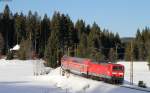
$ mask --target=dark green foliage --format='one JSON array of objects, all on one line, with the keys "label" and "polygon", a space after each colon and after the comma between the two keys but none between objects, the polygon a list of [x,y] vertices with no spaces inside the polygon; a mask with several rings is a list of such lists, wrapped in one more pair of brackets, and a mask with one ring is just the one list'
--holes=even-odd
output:
[{"label": "dark green foliage", "polygon": [[[149,54],[150,46],[150,29],[147,27],[141,30],[139,28],[137,31],[136,37],[125,41],[121,42],[120,37],[118,33],[115,34],[106,29],[101,29],[94,21],[93,25],[86,24],[82,19],[78,20],[74,24],[68,15],[60,14],[59,12],[55,12],[51,19],[45,14],[43,19],[40,17],[37,12],[35,12],[29,11],[28,15],[24,15],[23,13],[16,13],[13,15],[10,10],[7,4],[4,9],[3,13],[0,13],[0,53],[1,51],[3,55],[7,54],[10,59],[12,54],[8,52],[10,48],[17,44],[21,44],[21,48],[18,54],[19,58],[22,59],[28,59],[32,57],[32,51],[41,58],[45,58],[47,62],[47,65],[55,68],[56,67],[60,65],[60,60],[63,55],[66,55],[75,56],[94,59],[94,60],[99,61],[104,60],[117,61],[117,59],[136,60],[150,60],[150,52]],[[131,40],[133,41],[132,46],[132,50],[131,47]]]},{"label": "dark green foliage", "polygon": [[87,37],[84,33],[83,33],[80,38],[80,40],[78,48],[78,54],[76,54],[80,57],[83,57],[84,58],[88,56],[88,49],[87,42],[88,44]]},{"label": "dark green foliage", "polygon": [[98,52],[101,52],[101,47],[100,43],[101,45],[100,36],[101,31],[99,27],[96,23],[94,23],[89,34],[88,39],[88,52],[89,56],[88,54],[89,58],[95,59],[96,55],[99,56],[101,55],[99,54],[103,54]]},{"label": "dark green foliage", "polygon": [[11,51],[10,50],[7,54],[7,58],[5,59],[9,60],[13,59],[13,52]]},{"label": "dark green foliage", "polygon": [[147,51],[149,51],[148,56],[148,63],[150,66],[150,50]]},{"label": "dark green foliage", "polygon": [[6,5],[3,13],[1,16],[0,23],[0,31],[3,37],[5,42],[4,45],[4,54],[6,54],[10,47],[11,48],[13,46],[14,38],[14,21],[12,13],[11,13],[9,8],[8,5]]},{"label": "dark green foliage", "polygon": [[50,32],[50,21],[46,14],[45,13],[43,20],[41,20],[40,34],[39,41],[39,48],[38,46],[39,50],[39,56],[42,57],[44,56],[44,52],[48,41],[48,39]]},{"label": "dark green foliage", "polygon": [[58,37],[57,37],[59,33],[56,31],[52,31],[51,36],[49,37],[47,46],[45,52],[45,57],[47,62],[47,66],[49,66],[55,68],[57,65],[58,57],[59,49],[61,49],[57,46],[59,46],[59,41]]},{"label": "dark green foliage", "polygon": [[15,30],[15,34],[14,38],[15,36],[14,40],[15,38],[15,43],[19,44],[20,43],[22,39],[27,39],[26,34],[26,22],[25,24],[26,19],[24,15],[22,14],[24,13],[19,14],[17,12],[14,16],[15,21],[14,26]]},{"label": "dark green foliage", "polygon": [[[21,47],[18,53],[18,57],[23,60],[32,58],[32,53],[34,50],[34,54],[39,56],[40,58],[44,58],[47,62],[47,66],[50,66],[54,68],[60,65],[60,60],[63,55],[78,56],[78,57],[91,58],[97,61],[102,61],[100,60],[109,59],[111,56],[111,60],[113,59],[112,57],[114,57],[114,53],[110,53],[111,48],[115,49],[116,45],[116,44],[121,45],[119,34],[115,34],[106,29],[102,30],[100,28],[95,22],[92,26],[85,23],[82,19],[78,21],[74,24],[68,15],[60,14],[59,12],[55,12],[51,19],[45,14],[43,19],[39,16],[37,12],[35,12],[29,11],[28,15],[24,15],[23,13],[15,13],[13,16],[7,4],[5,8],[3,13],[0,13],[0,32],[2,35],[4,43],[0,45],[5,46],[0,48],[4,51],[4,54],[6,54],[8,50],[18,43]],[[111,51],[112,52],[115,50]],[[118,58],[119,60],[119,55]]]},{"label": "dark green foliage", "polygon": [[109,61],[113,63],[116,62],[117,56],[116,58],[116,53],[113,48],[110,48],[109,53]]},{"label": "dark green foliage", "polygon": [[75,25],[75,28],[78,33],[78,39],[80,39],[82,33],[85,32],[86,28],[85,30],[85,22],[82,20],[78,20]]},{"label": "dark green foliage", "polygon": [[148,51],[147,49],[148,53],[147,59],[149,68],[150,71],[150,41],[147,46],[149,47]]},{"label": "dark green foliage", "polygon": [[130,47],[130,43],[126,43],[126,47],[125,58],[127,60],[129,60],[129,57],[133,56],[133,60],[144,61],[146,61],[148,57],[150,48],[150,29],[147,27],[145,27],[141,32],[139,28],[137,31],[136,38],[131,41],[133,41],[133,45],[132,50],[133,48],[133,54],[131,55],[129,55],[130,49],[131,51]]},{"label": "dark green foliage", "polygon": [[28,39],[26,40],[22,40],[20,44],[20,50],[18,52],[18,58],[22,60],[30,59],[32,56],[31,43],[32,42]]},{"label": "dark green foliage", "polygon": [[138,29],[135,42],[136,42],[137,46],[136,44],[136,48],[138,53],[134,55],[138,56],[138,59],[136,60],[146,60],[148,56],[149,53],[148,53],[150,49],[150,30],[147,26],[146,28],[142,30],[142,31],[141,33],[139,29]]},{"label": "dark green foliage", "polygon": [[133,60],[133,42],[132,41],[128,43],[126,47],[125,54],[125,60],[128,61],[129,61]]},{"label": "dark green foliage", "polygon": [[0,32],[0,56],[3,52],[4,46],[4,40],[2,34]]}]

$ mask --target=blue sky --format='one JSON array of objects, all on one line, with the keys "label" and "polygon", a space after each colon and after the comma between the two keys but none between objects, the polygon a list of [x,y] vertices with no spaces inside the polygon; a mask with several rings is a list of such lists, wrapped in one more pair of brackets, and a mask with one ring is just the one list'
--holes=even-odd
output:
[{"label": "blue sky", "polygon": [[0,0],[0,12],[2,12],[4,8],[5,5],[8,4],[10,8],[13,13],[18,12],[22,12],[26,14],[27,14],[29,10],[36,11],[37,11],[40,16],[42,16],[46,13],[51,18],[55,10],[56,11],[60,11],[61,13],[68,14],[75,23],[77,20],[82,18],[86,23],[91,24],[95,21],[101,28],[101,29],[106,28],[113,32],[117,32],[119,33],[121,37],[126,37],[135,36],[137,29],[138,28],[142,29],[143,28],[146,26],[150,26],[150,0],[7,0]]}]

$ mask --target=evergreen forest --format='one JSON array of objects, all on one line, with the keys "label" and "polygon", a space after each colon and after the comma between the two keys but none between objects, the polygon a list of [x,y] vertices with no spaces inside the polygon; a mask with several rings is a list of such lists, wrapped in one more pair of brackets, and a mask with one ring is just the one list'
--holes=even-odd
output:
[{"label": "evergreen forest", "polygon": [[6,55],[8,59],[13,59],[13,53],[9,49],[18,44],[20,45],[20,49],[17,53],[18,58],[22,60],[30,59],[34,57],[43,59],[46,61],[46,65],[54,68],[60,65],[60,60],[63,55],[74,56],[84,58],[90,58],[96,61],[96,62],[100,62],[104,60],[109,60],[107,61],[115,62],[118,60],[124,60],[128,61],[132,60],[139,61],[143,61],[150,60],[150,27],[145,27],[142,29],[137,28],[136,36],[128,40],[124,40],[120,37],[118,33],[114,33],[107,29],[103,29],[94,21],[92,25],[87,23],[82,19],[78,19],[74,23],[68,14],[62,14],[58,11],[54,11],[53,17],[50,17],[46,14],[42,17],[36,12],[29,11],[27,15],[23,13],[12,13],[8,5],[6,5],[2,13],[0,13],[0,55]]}]

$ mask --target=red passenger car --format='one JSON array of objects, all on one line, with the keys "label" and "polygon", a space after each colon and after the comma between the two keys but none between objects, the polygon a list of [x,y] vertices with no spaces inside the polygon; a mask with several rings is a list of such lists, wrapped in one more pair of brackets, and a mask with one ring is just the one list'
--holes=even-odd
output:
[{"label": "red passenger car", "polygon": [[91,60],[92,59],[82,58],[72,57],[64,56],[63,58],[62,56],[61,63],[61,67],[65,70],[67,70],[77,74],[79,74],[90,77],[95,77],[102,80],[113,82],[122,83],[124,79],[124,66],[120,64],[104,63],[99,64]]}]

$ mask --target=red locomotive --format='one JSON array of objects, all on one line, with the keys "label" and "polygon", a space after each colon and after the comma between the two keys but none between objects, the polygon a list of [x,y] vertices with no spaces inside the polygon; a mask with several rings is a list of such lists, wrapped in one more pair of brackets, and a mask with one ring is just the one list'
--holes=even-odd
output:
[{"label": "red locomotive", "polygon": [[63,56],[61,60],[61,65],[62,69],[78,74],[90,77],[95,77],[99,79],[100,80],[109,81],[113,83],[123,83],[124,79],[124,66],[120,64],[107,63],[103,63],[99,64],[95,62],[90,59],[85,58],[81,58],[73,57]]}]

